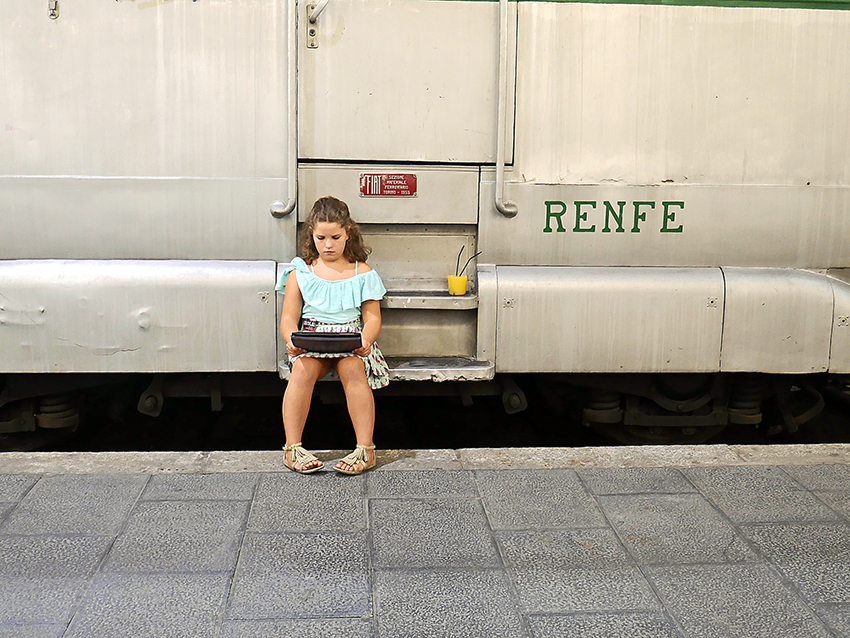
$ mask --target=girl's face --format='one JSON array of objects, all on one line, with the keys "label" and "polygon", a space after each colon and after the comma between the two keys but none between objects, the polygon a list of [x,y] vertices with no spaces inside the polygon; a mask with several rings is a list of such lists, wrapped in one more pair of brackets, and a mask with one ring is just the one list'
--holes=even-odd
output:
[{"label": "girl's face", "polygon": [[333,262],[343,257],[343,254],[348,237],[348,233],[340,224],[333,222],[318,222],[314,228],[313,233],[313,240],[320,257],[323,261]]}]

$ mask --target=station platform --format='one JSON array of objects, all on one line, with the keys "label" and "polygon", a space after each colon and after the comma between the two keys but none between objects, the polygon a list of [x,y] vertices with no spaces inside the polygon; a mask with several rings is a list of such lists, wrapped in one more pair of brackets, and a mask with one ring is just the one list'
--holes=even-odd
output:
[{"label": "station platform", "polygon": [[850,445],[774,446],[704,446],[548,448],[379,451],[379,468],[356,477],[337,475],[329,462],[348,452],[321,452],[326,470],[306,477],[284,469],[281,452],[129,453],[0,453],[0,638],[269,638],[274,636],[571,638],[850,637]]}]

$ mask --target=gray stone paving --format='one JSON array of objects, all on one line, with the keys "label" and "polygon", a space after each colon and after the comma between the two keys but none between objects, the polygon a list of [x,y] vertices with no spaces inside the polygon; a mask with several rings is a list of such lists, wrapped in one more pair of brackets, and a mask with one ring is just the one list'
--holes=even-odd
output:
[{"label": "gray stone paving", "polygon": [[227,460],[222,471],[196,459],[174,456],[175,474],[161,458],[144,462],[145,471],[53,472],[43,456],[33,455],[33,473],[22,471],[22,455],[15,455],[15,472],[6,471],[0,454],[0,638],[254,638],[276,636],[379,638],[456,637],[799,638],[850,636],[850,459],[836,465],[836,450],[817,451],[810,465],[799,448],[786,459],[776,451],[748,449],[735,460],[706,446],[669,455],[684,462],[645,468],[635,454],[615,468],[616,451],[600,451],[601,466],[572,467],[558,450],[518,451],[515,467],[509,449],[492,453],[435,451],[418,463],[414,452],[397,453],[374,472],[349,478],[327,471],[306,477],[272,467],[266,452],[257,466],[246,456]]}]

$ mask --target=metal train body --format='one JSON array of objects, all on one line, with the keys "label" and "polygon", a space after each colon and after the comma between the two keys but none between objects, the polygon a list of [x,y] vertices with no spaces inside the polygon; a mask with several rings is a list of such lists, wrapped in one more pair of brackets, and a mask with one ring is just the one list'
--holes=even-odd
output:
[{"label": "metal train body", "polygon": [[[679,416],[704,417],[700,425],[721,424],[738,400],[737,422],[748,422],[746,399],[762,400],[769,390],[736,398],[734,384],[716,387],[726,373],[789,375],[850,372],[850,8],[849,3],[713,2],[698,6],[521,1],[413,0],[117,0],[6,2],[0,9],[0,116],[0,371],[7,381],[0,402],[9,404],[33,395],[31,379],[59,373],[179,373],[278,372],[285,377],[274,288],[278,266],[295,256],[297,224],[316,198],[330,193],[347,201],[373,249],[372,263],[388,285],[381,344],[399,381],[485,381],[511,374],[548,373],[603,393],[585,412],[589,421],[612,422],[628,413],[621,391],[656,403],[643,426]],[[482,253],[469,267],[469,293],[456,298],[445,291],[460,249]],[[653,379],[665,379],[675,389],[662,393]]]}]

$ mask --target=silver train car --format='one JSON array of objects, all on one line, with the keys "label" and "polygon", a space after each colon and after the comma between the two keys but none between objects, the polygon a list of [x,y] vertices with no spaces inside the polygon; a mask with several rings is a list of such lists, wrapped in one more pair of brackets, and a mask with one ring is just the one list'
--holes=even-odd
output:
[{"label": "silver train car", "polygon": [[[223,394],[277,392],[287,373],[277,327],[280,302],[273,293],[278,267],[295,256],[298,224],[314,199],[330,193],[347,201],[373,249],[372,263],[387,283],[381,346],[390,359],[396,392],[499,392],[510,412],[526,405],[515,375],[541,380],[548,388],[581,387],[584,422],[625,441],[702,441],[729,424],[758,424],[769,401],[779,406],[780,426],[792,430],[823,404],[813,379],[850,373],[850,4],[845,0],[708,0],[634,3],[443,0],[45,0],[0,4],[0,220],[0,434],[74,426],[76,394],[123,375],[148,374],[137,408],[155,416],[168,396],[207,394],[218,405]],[[448,295],[447,279],[468,256],[481,252],[469,265],[467,294]],[[792,386],[809,399],[796,413],[788,402]]]}]

